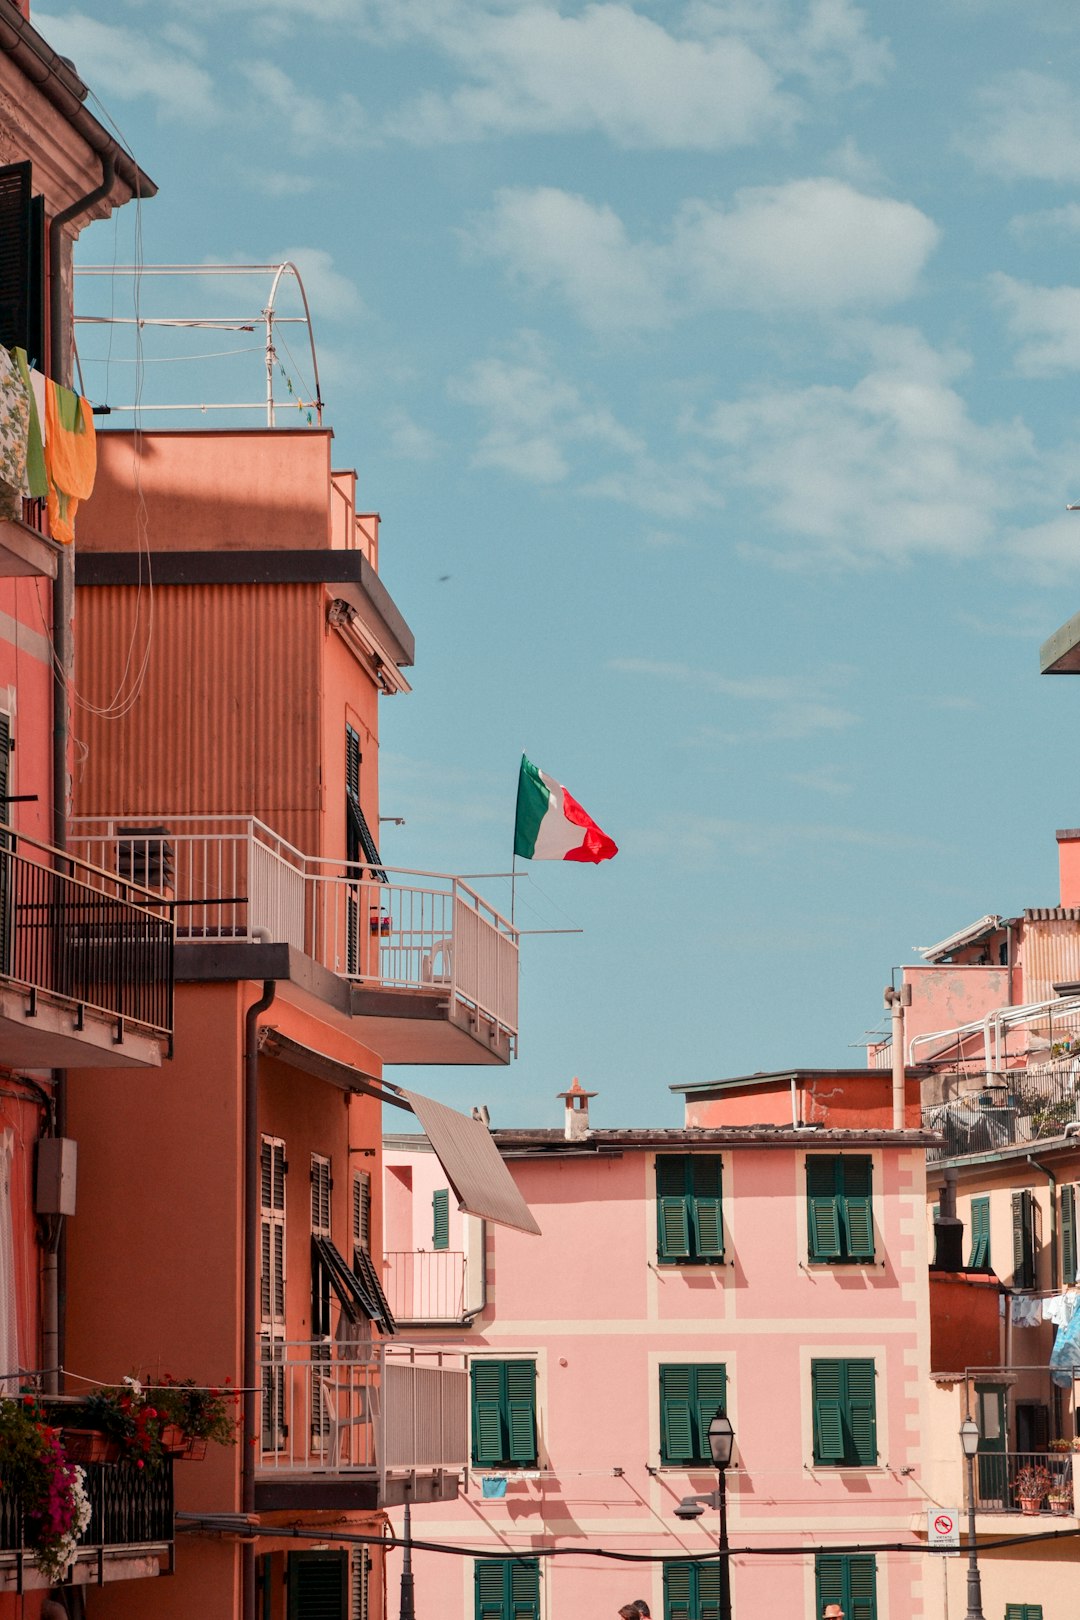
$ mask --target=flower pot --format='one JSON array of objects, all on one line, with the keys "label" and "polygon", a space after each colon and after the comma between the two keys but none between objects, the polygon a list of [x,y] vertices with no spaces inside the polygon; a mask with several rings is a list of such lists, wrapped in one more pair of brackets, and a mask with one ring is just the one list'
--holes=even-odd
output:
[{"label": "flower pot", "polygon": [[176,1423],[166,1423],[161,1426],[159,1439],[162,1450],[166,1455],[173,1456],[183,1455],[188,1443],[187,1437],[182,1429]]},{"label": "flower pot", "polygon": [[121,1446],[119,1441],[96,1430],[65,1428],[62,1432],[62,1443],[65,1454],[70,1462],[81,1464],[116,1462],[121,1458]]},{"label": "flower pot", "polygon": [[208,1442],[205,1438],[189,1437],[180,1455],[184,1460],[201,1461],[205,1459],[208,1449]]},{"label": "flower pot", "polygon": [[1038,1515],[1041,1511],[1042,1498],[1038,1497],[1020,1496],[1019,1500],[1021,1513],[1031,1516]]},{"label": "flower pot", "polygon": [[1070,1497],[1060,1498],[1050,1497],[1050,1510],[1053,1515],[1058,1516],[1066,1516],[1071,1514],[1073,1505]]}]

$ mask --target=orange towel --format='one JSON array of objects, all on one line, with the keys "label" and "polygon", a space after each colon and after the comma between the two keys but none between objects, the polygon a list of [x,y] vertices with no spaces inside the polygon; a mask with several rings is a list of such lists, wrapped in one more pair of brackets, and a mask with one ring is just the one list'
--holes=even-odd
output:
[{"label": "orange towel", "polygon": [[74,538],[74,521],[79,501],[87,498],[92,493],[96,471],[96,437],[91,407],[85,399],[47,378],[45,394],[46,421],[45,458],[49,481],[48,508],[52,538],[70,544]]}]

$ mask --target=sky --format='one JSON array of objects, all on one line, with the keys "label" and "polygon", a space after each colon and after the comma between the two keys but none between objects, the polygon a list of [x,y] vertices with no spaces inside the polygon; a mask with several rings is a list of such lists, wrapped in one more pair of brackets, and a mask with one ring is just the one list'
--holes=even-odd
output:
[{"label": "sky", "polygon": [[[394,1070],[391,1077],[462,1106],[487,1101],[493,1125],[560,1123],[559,1093],[576,1074],[594,1092],[594,1125],[678,1124],[682,1109],[668,1086],[793,1065],[861,1064],[893,966],[982,914],[1057,902],[1055,828],[1080,823],[1076,737],[1080,686],[1038,675],[1038,645],[1080,605],[1080,421],[1080,27],[1071,0],[911,0],[900,8],[832,0],[418,0],[87,0],[72,9],[52,0],[32,20],[93,88],[92,111],[118,128],[160,193],[83,234],[81,264],[297,262],[307,290],[336,462],[359,469],[361,506],[382,513],[381,573],[417,636],[413,691],[382,703],[381,774],[382,856],[392,866],[467,873],[508,871],[520,753],[568,786],[621,849],[602,867],[535,862],[517,888],[516,915],[523,937],[520,1056],[509,1069]],[[79,327],[86,391],[100,401],[186,403],[262,399],[259,333],[147,330],[139,369],[128,327]],[[265,281],[141,279],[141,313],[233,315],[262,308]],[[132,278],[81,278],[79,310],[133,315]],[[302,403],[313,396],[302,327],[287,328],[279,390]],[[147,418],[147,424],[260,422],[251,413]],[[477,885],[509,909],[507,882]]]}]

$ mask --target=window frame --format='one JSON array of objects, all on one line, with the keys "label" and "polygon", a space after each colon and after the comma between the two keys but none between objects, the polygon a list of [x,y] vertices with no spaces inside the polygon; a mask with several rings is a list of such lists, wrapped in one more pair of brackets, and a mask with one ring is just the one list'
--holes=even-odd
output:
[{"label": "window frame", "polygon": [[657,1154],[654,1164],[658,1264],[718,1266],[725,1263],[725,1225],[723,1215],[723,1192],[724,1170],[723,1155],[711,1153]]},{"label": "window frame", "polygon": [[813,1460],[813,1467],[863,1469],[878,1467],[876,1396],[877,1363],[873,1357],[813,1357],[810,1362]]},{"label": "window frame", "polygon": [[[718,1407],[726,1412],[728,1400],[727,1363],[665,1363],[659,1364],[658,1386],[660,1409],[660,1458],[662,1466],[682,1469],[713,1465],[708,1443],[708,1427]],[[689,1442],[688,1449],[680,1450],[678,1444],[680,1430]]]},{"label": "window frame", "polygon": [[[349,1550],[305,1550],[290,1551],[287,1560],[287,1597],[286,1610],[287,1620],[314,1620],[327,1612],[323,1605],[330,1589],[336,1585],[339,1593],[339,1613],[347,1615],[349,1600]],[[329,1577],[326,1590],[321,1590],[309,1598],[309,1606],[304,1606],[303,1577],[305,1571],[316,1571]]]},{"label": "window frame", "polygon": [[877,1262],[873,1209],[873,1156],[865,1153],[816,1153],[807,1155],[805,1163],[808,1262],[813,1265],[873,1265]]},{"label": "window frame", "polygon": [[539,1455],[539,1431],[537,1407],[537,1371],[535,1359],[526,1357],[477,1357],[470,1362],[470,1454],[472,1466],[479,1468],[516,1468],[537,1466]]}]

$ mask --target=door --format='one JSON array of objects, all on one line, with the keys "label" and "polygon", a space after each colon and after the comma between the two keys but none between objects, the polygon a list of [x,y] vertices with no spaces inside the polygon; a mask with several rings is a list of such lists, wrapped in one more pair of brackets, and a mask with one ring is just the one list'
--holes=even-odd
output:
[{"label": "door", "polygon": [[977,1461],[977,1494],[980,1506],[1004,1508],[1009,1506],[1006,1419],[1006,1392],[1003,1385],[985,1383],[975,1383],[976,1420],[979,1430]]}]

